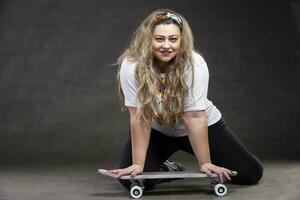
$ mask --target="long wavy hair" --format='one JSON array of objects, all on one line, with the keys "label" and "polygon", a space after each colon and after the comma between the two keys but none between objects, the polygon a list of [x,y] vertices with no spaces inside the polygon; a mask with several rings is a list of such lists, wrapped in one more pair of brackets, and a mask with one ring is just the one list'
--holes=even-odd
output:
[{"label": "long wavy hair", "polygon": [[[183,114],[184,110],[184,99],[188,93],[188,86],[186,83],[186,73],[190,68],[192,71],[192,86],[193,88],[194,76],[194,63],[192,55],[195,50],[193,36],[191,29],[186,19],[181,15],[169,9],[161,9],[152,12],[140,25],[134,33],[129,47],[122,53],[117,62],[118,68],[117,76],[119,101],[122,112],[126,110],[124,102],[124,94],[121,87],[120,80],[120,70],[122,62],[126,58],[136,63],[135,78],[137,85],[137,94],[138,102],[136,119],[145,120],[148,127],[153,122],[163,122],[164,124],[173,125],[179,121]],[[181,39],[180,48],[177,55],[172,59],[171,64],[167,69],[165,73],[164,89],[164,98],[162,112],[158,112],[157,94],[158,90],[158,85],[160,78],[160,72],[158,67],[155,63],[155,58],[152,52],[152,33],[156,25],[161,24],[169,24],[171,23],[177,25],[181,31]],[[182,24],[181,28],[178,23],[170,18],[158,21],[156,16],[163,12],[170,12],[180,17]]]}]

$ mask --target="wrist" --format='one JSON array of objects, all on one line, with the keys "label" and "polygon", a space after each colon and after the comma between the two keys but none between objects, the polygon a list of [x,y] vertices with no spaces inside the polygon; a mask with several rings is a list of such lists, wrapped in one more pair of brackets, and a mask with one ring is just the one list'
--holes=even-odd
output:
[{"label": "wrist", "polygon": [[206,162],[201,164],[200,163],[200,168],[202,168],[204,166],[212,164],[211,162]]},{"label": "wrist", "polygon": [[142,168],[143,170],[144,166],[145,165],[135,162],[133,162],[132,165],[138,166]]}]

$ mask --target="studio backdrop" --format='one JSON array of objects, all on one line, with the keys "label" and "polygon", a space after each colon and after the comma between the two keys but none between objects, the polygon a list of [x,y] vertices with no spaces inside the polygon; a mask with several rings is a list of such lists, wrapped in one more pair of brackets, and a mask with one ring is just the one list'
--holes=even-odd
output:
[{"label": "studio backdrop", "polygon": [[2,0],[0,4],[0,159],[0,165],[27,163],[60,162],[81,163],[115,161],[119,159],[124,144],[129,134],[129,112],[121,112],[117,95],[117,83],[116,79],[117,67],[113,65],[118,57],[129,44],[133,33],[144,18],[155,9],[168,8],[176,11],[186,17],[193,31],[196,49],[200,51],[208,65],[210,76],[208,97],[221,111],[226,122],[251,152],[261,159],[299,159],[300,148],[299,97],[300,86],[299,59],[299,1],[215,1],[186,1],[162,0],[133,1],[111,0],[102,1],[96,0],[81,1],[77,0],[33,0],[29,1],[15,0]]}]

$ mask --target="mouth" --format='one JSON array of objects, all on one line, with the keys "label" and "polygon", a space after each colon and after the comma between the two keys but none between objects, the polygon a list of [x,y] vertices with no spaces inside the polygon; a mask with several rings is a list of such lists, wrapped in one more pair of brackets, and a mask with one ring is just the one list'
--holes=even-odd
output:
[{"label": "mouth", "polygon": [[173,52],[171,51],[160,51],[160,54],[163,56],[167,57]]}]

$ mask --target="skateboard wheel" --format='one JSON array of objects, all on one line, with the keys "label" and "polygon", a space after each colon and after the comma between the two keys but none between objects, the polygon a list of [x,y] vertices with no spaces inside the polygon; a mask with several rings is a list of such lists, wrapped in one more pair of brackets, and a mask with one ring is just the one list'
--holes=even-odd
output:
[{"label": "skateboard wheel", "polygon": [[143,191],[142,187],[138,186],[139,185],[135,185],[131,187],[130,192],[131,197],[134,197],[132,198],[137,199],[141,197],[143,193]]},{"label": "skateboard wheel", "polygon": [[223,184],[219,184],[221,183],[218,184],[214,186],[214,191],[216,195],[221,197],[226,195],[227,193],[227,187]]}]

